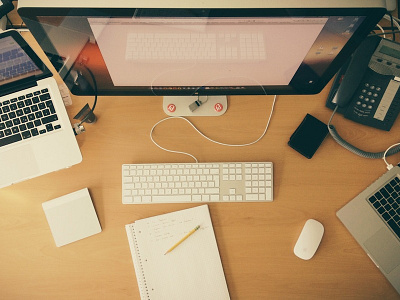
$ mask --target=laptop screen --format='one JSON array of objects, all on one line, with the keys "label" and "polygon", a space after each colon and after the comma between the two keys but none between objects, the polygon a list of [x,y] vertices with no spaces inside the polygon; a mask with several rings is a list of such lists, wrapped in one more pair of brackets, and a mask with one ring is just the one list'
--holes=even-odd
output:
[{"label": "laptop screen", "polygon": [[39,75],[43,74],[42,70],[37,66],[24,50],[16,41],[12,36],[6,36],[0,39],[0,85],[8,84],[34,75]]}]

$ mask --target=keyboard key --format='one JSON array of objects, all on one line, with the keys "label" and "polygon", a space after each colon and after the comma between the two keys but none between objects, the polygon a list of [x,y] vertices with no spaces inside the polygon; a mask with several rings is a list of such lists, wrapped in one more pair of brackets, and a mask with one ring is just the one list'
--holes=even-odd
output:
[{"label": "keyboard key", "polygon": [[48,124],[46,124],[46,128],[47,132],[53,131],[54,129],[53,125],[50,123]]},{"label": "keyboard key", "polygon": [[389,197],[389,193],[387,192],[385,188],[382,188],[380,191],[380,192],[383,196],[384,198],[388,198]]},{"label": "keyboard key", "polygon": [[3,138],[0,139],[0,147],[3,146],[16,142],[22,140],[22,138],[21,134],[15,134],[17,135],[13,135]]},{"label": "keyboard key", "polygon": [[388,221],[388,224],[390,227],[399,238],[400,238],[400,228],[398,224],[397,225],[395,221],[391,219],[391,220]]},{"label": "keyboard key", "polygon": [[39,97],[41,101],[45,101],[51,99],[50,94],[46,93],[39,96]]},{"label": "keyboard key", "polygon": [[390,220],[391,217],[390,216],[386,211],[384,214],[382,214],[383,219],[386,221]]},{"label": "keyboard key", "polygon": [[41,119],[42,123],[45,124],[52,122],[59,120],[58,119],[57,115],[51,115],[46,117],[45,117]]},{"label": "keyboard key", "polygon": [[369,203],[373,203],[372,204],[376,202],[374,201],[378,201],[377,200],[375,196],[371,196],[368,200],[371,202]]},{"label": "keyboard key", "polygon": [[[167,203],[184,202],[182,203],[188,202],[192,202],[192,199],[190,195],[165,195],[161,196],[155,196],[149,197],[149,198],[147,202],[151,202],[150,199],[152,198],[153,199],[152,203],[153,202],[158,203],[162,202]],[[193,200],[196,202],[200,202],[201,200],[201,196],[200,198],[199,196],[197,201]]]},{"label": "keyboard key", "polygon": [[35,128],[31,130],[31,132],[32,136],[36,136],[40,134],[39,133],[37,129]]}]

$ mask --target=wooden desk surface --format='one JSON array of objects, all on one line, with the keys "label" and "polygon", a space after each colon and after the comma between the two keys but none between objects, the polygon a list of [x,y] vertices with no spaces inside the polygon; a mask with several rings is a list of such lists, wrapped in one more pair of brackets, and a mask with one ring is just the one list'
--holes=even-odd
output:
[{"label": "wooden desk surface", "polygon": [[[279,96],[268,132],[260,142],[252,146],[240,148],[219,146],[205,140],[182,120],[169,120],[155,129],[155,138],[162,146],[192,153],[202,162],[257,161],[272,161],[274,165],[274,203],[209,203],[210,210],[231,299],[328,299],[356,298],[397,299],[398,295],[336,217],[335,212],[360,192],[386,170],[383,160],[370,160],[357,157],[341,147],[328,136],[312,160],[305,158],[286,145],[288,140],[307,112],[327,123],[331,113],[325,106],[329,85],[321,94],[312,96]],[[140,299],[124,225],[139,219],[195,206],[199,204],[161,204],[123,205],[121,201],[121,164],[129,163],[193,162],[189,157],[165,152],[153,145],[149,137],[149,131],[155,123],[165,117],[161,97],[100,97],[96,108],[97,124],[86,125],[87,132],[77,137],[83,156],[83,162],[79,165],[5,188],[0,191],[0,299]],[[55,246],[41,203],[85,187],[89,188],[103,231],[99,234],[59,248]],[[263,132],[274,96],[231,96],[227,113],[220,117],[191,118],[194,124],[209,137],[227,143],[244,143],[255,140]],[[333,120],[342,136],[361,148],[372,151],[380,151],[397,142],[400,125],[399,120],[390,132],[384,132],[353,123],[338,115]],[[293,255],[293,248],[305,221],[313,217],[325,225],[325,234],[317,254],[309,261],[304,261]],[[66,108],[71,118],[88,102],[92,105],[93,97],[73,97],[73,105]],[[393,164],[400,160],[400,154],[388,159]]]}]

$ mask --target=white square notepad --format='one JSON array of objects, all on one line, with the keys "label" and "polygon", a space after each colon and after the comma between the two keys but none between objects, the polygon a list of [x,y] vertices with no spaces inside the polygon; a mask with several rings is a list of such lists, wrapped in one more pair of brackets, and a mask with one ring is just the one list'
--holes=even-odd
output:
[{"label": "white square notepad", "polygon": [[53,236],[57,247],[59,247],[101,232],[101,227],[91,199],[88,189],[84,187],[84,189],[66,195],[43,203],[42,206],[44,211]]}]

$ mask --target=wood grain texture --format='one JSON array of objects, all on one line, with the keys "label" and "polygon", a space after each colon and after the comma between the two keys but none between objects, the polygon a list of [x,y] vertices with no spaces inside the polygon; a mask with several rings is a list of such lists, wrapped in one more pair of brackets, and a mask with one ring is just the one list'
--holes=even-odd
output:
[{"label": "wood grain texture", "polygon": [[[205,140],[182,120],[172,120],[161,124],[154,132],[155,139],[163,146],[193,153],[201,162],[224,161],[272,161],[274,165],[274,203],[210,203],[209,206],[231,299],[398,299],[398,295],[334,215],[336,211],[361,191],[386,170],[382,160],[371,160],[360,158],[343,149],[328,137],[311,160],[305,158],[286,145],[288,140],[307,112],[327,123],[332,112],[324,106],[329,87],[315,96],[279,96],[268,132],[260,142],[250,147],[223,147]],[[97,124],[86,125],[87,132],[77,137],[83,156],[83,162],[79,165],[5,188],[0,191],[0,299],[140,299],[124,225],[139,219],[195,206],[196,204],[123,205],[121,201],[121,164],[127,163],[192,162],[189,157],[165,152],[153,145],[149,137],[150,127],[166,116],[162,111],[162,99],[158,97],[100,97],[96,108]],[[55,246],[40,203],[83,188],[89,188],[103,231],[99,234],[60,248]],[[208,137],[227,143],[245,143],[259,138],[265,126],[274,96],[231,96],[229,100],[229,109],[223,117],[190,119]],[[353,123],[338,115],[333,121],[342,135],[364,149],[379,151],[398,141],[399,121],[390,132],[384,132]],[[305,221],[313,217],[325,225],[325,234],[317,254],[309,261],[302,261],[293,254],[294,245]],[[73,97],[73,105],[66,109],[72,118],[84,104],[93,102],[93,97]],[[400,161],[400,154],[388,159],[393,163]]]}]

